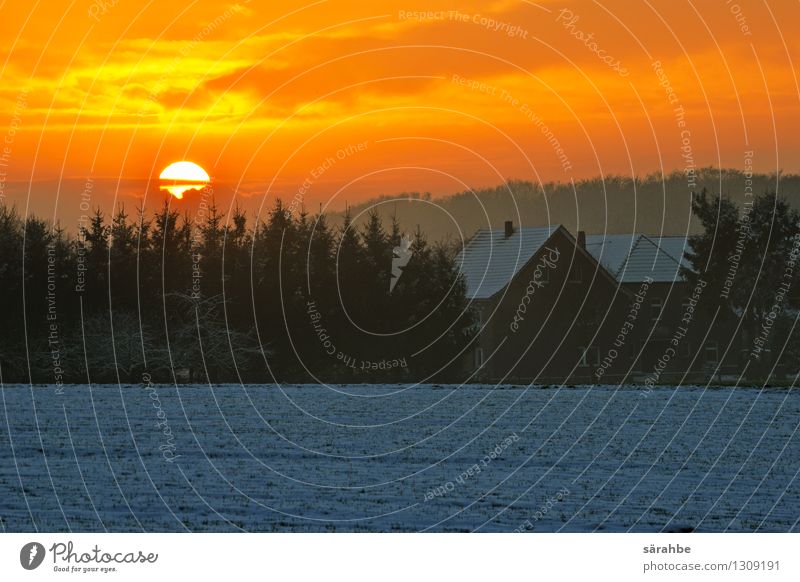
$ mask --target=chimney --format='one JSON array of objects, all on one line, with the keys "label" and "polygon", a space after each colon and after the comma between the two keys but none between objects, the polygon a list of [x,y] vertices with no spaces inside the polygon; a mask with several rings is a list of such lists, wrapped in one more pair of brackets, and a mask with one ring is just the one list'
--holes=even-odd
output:
[{"label": "chimney", "polygon": [[510,221],[505,221],[505,238],[509,238],[512,236],[514,231],[513,222],[509,220]]},{"label": "chimney", "polygon": [[586,248],[586,235],[585,231],[579,230],[577,234],[577,246],[585,250]]}]

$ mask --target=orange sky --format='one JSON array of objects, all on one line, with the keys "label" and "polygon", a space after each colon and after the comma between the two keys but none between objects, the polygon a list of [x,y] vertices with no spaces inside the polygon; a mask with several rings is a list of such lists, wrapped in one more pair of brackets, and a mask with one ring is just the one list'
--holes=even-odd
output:
[{"label": "orange sky", "polygon": [[309,2],[236,2],[78,1],[3,2],[0,6],[0,69],[1,197],[47,216],[76,206],[87,179],[93,180],[92,204],[133,199],[147,192],[148,181],[172,161],[189,159],[202,165],[221,187],[250,199],[301,196],[308,206],[329,202],[335,208],[373,196],[403,191],[429,191],[440,194],[499,183],[506,179],[570,180],[606,173],[637,174],[707,165],[743,168],[745,150],[752,150],[755,170],[799,172],[800,134],[798,74],[800,4],[795,1],[657,0],[443,2],[336,0]]}]

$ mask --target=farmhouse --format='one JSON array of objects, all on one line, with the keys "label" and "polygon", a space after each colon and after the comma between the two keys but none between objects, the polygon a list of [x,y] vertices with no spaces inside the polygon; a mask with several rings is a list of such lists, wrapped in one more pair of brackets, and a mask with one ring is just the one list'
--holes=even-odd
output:
[{"label": "farmhouse", "polygon": [[700,373],[715,369],[720,358],[718,341],[706,337],[708,316],[698,307],[704,289],[692,288],[682,275],[680,267],[689,268],[682,255],[688,243],[685,236],[652,237],[641,234],[587,235],[579,231],[575,237],[562,226],[518,227],[507,221],[502,229],[480,229],[465,246],[457,260],[467,284],[467,292],[476,321],[476,339],[463,363],[472,381],[556,383],[616,383],[622,381],[657,383],[687,372]]}]

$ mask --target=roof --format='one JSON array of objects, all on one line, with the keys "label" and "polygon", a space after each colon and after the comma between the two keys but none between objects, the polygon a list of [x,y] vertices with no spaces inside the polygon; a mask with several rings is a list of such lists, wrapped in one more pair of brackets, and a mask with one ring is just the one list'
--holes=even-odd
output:
[{"label": "roof", "polygon": [[681,280],[680,265],[690,267],[683,256],[683,249],[689,245],[685,236],[651,237],[641,234],[586,235],[586,249],[601,264],[612,273],[617,280],[623,283],[643,282],[647,277],[656,282],[671,282]]},{"label": "roof", "polygon": [[666,252],[679,261],[687,269],[691,268],[691,263],[685,258],[685,253],[692,250],[689,244],[688,236],[684,235],[676,236],[649,237],[653,240]]},{"label": "roof", "polygon": [[526,227],[516,228],[511,236],[506,239],[504,229],[480,229],[458,255],[457,262],[466,280],[468,299],[488,299],[507,285],[519,271],[537,252],[560,226],[555,225],[544,227]]},{"label": "roof", "polygon": [[[528,227],[516,228],[511,236],[506,239],[504,229],[480,229],[461,251],[456,260],[465,279],[468,299],[488,299],[504,288],[544,245],[560,225],[544,227]],[[691,267],[682,255],[688,244],[686,236],[673,236],[651,237],[641,234],[586,235],[586,252],[605,268],[600,270],[606,277],[610,276],[620,283],[639,283],[649,277],[656,282],[672,282],[681,280],[680,266]]]}]

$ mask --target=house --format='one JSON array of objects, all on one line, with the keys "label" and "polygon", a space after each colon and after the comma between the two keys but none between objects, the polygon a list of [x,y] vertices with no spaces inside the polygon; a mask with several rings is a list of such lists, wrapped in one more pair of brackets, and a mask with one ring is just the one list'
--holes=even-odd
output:
[{"label": "house", "polygon": [[706,372],[720,361],[719,341],[708,337],[708,316],[698,307],[704,288],[695,288],[683,277],[681,267],[690,268],[683,256],[688,238],[679,236],[652,237],[641,234],[586,235],[579,231],[575,237],[562,226],[516,227],[509,220],[502,229],[480,229],[465,246],[457,260],[465,279],[470,305],[475,315],[477,334],[464,365],[473,379],[500,382],[554,382],[587,383],[633,381],[658,384],[679,377],[687,371]]},{"label": "house", "polygon": [[477,334],[466,367],[474,373],[472,378],[506,382],[527,381],[541,382],[562,378],[591,377],[591,368],[580,364],[585,361],[596,364],[600,353],[598,346],[610,341],[613,325],[607,314],[617,312],[610,306],[630,300],[629,294],[585,247],[585,240],[578,241],[562,226],[516,228],[507,221],[503,229],[482,229],[467,243],[457,259],[467,285],[467,294],[476,317]]}]

